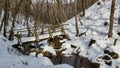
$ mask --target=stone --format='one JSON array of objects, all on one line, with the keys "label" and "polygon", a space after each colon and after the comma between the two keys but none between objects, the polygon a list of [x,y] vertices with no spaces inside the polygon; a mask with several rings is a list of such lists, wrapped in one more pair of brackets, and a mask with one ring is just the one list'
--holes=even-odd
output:
[{"label": "stone", "polygon": [[104,53],[109,55],[114,59],[118,59],[119,57],[119,55],[118,54],[114,52],[110,52],[109,50],[104,50]]}]

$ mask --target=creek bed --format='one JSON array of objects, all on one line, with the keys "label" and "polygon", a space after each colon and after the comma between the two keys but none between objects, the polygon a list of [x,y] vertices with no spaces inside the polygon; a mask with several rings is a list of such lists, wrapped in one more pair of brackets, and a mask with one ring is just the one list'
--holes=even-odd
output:
[{"label": "creek bed", "polygon": [[[33,52],[37,53],[36,54],[36,58],[38,54],[41,53],[43,54],[43,56],[47,57],[51,60],[53,64],[57,65],[58,64],[68,64],[74,67],[75,68],[83,68],[81,67],[86,68],[99,68],[100,64],[91,62],[92,61],[88,60],[89,59],[78,54],[80,53],[78,51],[77,54],[71,54],[70,56],[66,56],[61,52],[67,50],[65,49],[60,50],[62,45],[62,43],[66,43],[64,42],[60,43],[59,41],[65,39],[70,40],[69,37],[68,37],[64,35],[61,35],[57,36],[52,37],[54,38],[45,39],[43,39],[48,41],[46,43],[50,44],[47,46],[53,47],[54,51],[55,49],[56,55],[54,55],[48,51],[43,52],[44,48],[42,48],[40,47],[45,45],[43,44],[44,45],[40,44],[37,44],[37,46],[35,41],[31,41],[22,43],[22,45],[16,44],[12,46],[17,49],[19,51],[26,55],[28,55]],[[76,46],[72,45],[71,44],[71,48],[76,48]],[[51,44],[52,42],[52,46]],[[34,43],[34,47],[33,45]],[[54,47],[53,45],[54,43]]]},{"label": "creek bed", "polygon": [[[66,56],[61,53],[62,52],[57,53],[56,51],[57,55],[55,56],[54,56],[49,52],[45,52],[44,51],[43,56],[47,57],[51,60],[54,65],[63,64],[67,64],[73,66],[75,68],[83,68],[81,67],[86,68],[99,68],[100,64],[96,63],[94,63],[88,60],[88,58],[81,56],[80,56],[76,54],[70,55],[72,56]],[[18,50],[22,52],[24,52],[20,50],[20,49]],[[22,54],[27,54],[25,52]],[[30,43],[29,42],[29,44],[30,44]],[[42,50],[43,50],[43,49],[42,48]],[[41,52],[42,54],[42,51]]]},{"label": "creek bed", "polygon": [[57,56],[51,59],[51,61],[54,62],[52,63],[56,65],[59,64],[68,64],[74,67],[75,68],[99,68],[100,66],[100,64],[96,63],[94,63],[88,60],[88,58],[81,56],[76,55],[72,55],[68,57],[64,56],[60,57],[61,56]]}]

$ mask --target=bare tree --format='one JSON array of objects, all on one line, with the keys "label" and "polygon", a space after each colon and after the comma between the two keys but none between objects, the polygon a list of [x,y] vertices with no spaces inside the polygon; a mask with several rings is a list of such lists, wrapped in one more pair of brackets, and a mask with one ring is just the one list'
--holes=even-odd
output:
[{"label": "bare tree", "polygon": [[[78,26],[78,22],[77,15],[75,16],[75,20],[76,30],[76,36],[80,35],[79,34]],[[78,14],[77,13],[77,1],[79,0],[75,0],[75,14]]]},{"label": "bare tree", "polygon": [[108,38],[112,37],[113,33],[112,31],[113,31],[114,18],[114,14],[115,6],[115,0],[112,0],[111,10],[110,19],[110,23],[108,35]]},{"label": "bare tree", "polygon": [[15,27],[15,23],[16,17],[19,11],[21,5],[23,1],[24,0],[20,0],[19,4],[17,4],[17,1],[15,1],[16,3],[14,7],[13,4],[11,8],[14,8],[10,11],[12,12],[13,20],[12,27]]},{"label": "bare tree", "polygon": [[29,24],[28,20],[29,20],[30,9],[31,1],[29,0],[25,0],[25,4],[24,8],[25,6],[24,11],[25,15],[24,13],[25,17],[25,21],[27,28],[28,34],[28,38],[30,35],[30,31]]},{"label": "bare tree", "polygon": [[86,6],[86,0],[81,0],[82,6],[82,13],[83,11],[82,18],[85,14],[85,10]]},{"label": "bare tree", "polygon": [[[33,10],[33,15],[32,16],[34,20],[34,29],[33,29],[35,37],[36,45],[39,41],[39,39],[38,28],[41,24],[40,25],[41,21],[40,23],[39,18],[41,18],[41,16],[40,15],[42,10],[40,9],[42,9],[44,0],[43,1],[38,3],[35,5],[32,4]],[[43,26],[43,28],[44,28],[44,27]]]},{"label": "bare tree", "polygon": [[118,23],[120,26],[120,17],[119,15]]},{"label": "bare tree", "polygon": [[9,0],[5,0],[5,5],[4,12],[5,10],[4,18],[5,16],[4,21],[4,32],[3,34],[6,38],[7,36],[6,35],[8,22],[9,14]]},{"label": "bare tree", "polygon": [[11,8],[10,6],[11,10],[10,8],[12,14],[13,20],[11,29],[9,34],[9,38],[7,39],[11,40],[14,40],[14,34],[13,27],[15,27],[16,15],[17,17],[18,12],[23,0],[20,0],[19,4],[17,4],[17,0],[14,2],[16,4],[11,4]]}]

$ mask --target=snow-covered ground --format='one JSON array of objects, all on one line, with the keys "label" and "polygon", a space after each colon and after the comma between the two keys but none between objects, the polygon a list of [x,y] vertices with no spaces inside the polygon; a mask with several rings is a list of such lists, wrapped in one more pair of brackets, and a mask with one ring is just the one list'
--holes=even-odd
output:
[{"label": "snow-covered ground", "polygon": [[[85,16],[81,18],[83,24],[82,26],[79,22],[79,28],[80,34],[86,32],[86,34],[79,37],[76,37],[75,25],[75,21],[74,17],[66,22],[68,24],[70,24],[64,27],[69,29],[65,31],[67,32],[66,33],[70,38],[72,40],[68,40],[64,39],[65,43],[61,46],[64,48],[67,48],[67,50],[63,52],[67,56],[69,56],[73,51],[73,49],[71,49],[71,44],[77,46],[77,48],[81,48],[78,50],[81,52],[78,54],[86,57],[90,60],[94,62],[96,62],[100,63],[100,68],[116,68],[116,66],[120,68],[120,58],[116,59],[112,59],[112,66],[106,65],[104,61],[104,60],[99,59],[98,57],[105,55],[104,52],[105,49],[108,49],[114,52],[118,53],[119,57],[120,55],[120,36],[116,35],[118,34],[116,33],[120,31],[120,26],[118,23],[118,18],[120,14],[120,1],[118,0],[117,1],[115,12],[114,23],[113,36],[112,38],[108,38],[109,21],[110,13],[111,4],[111,0],[105,0],[105,2],[101,2],[101,5],[97,5],[97,3],[90,7],[90,8],[86,10],[86,14]],[[8,41],[7,38],[3,37],[1,32],[0,34],[0,68],[74,68],[69,65],[65,64],[57,65],[53,65],[53,63],[47,57],[43,57],[41,53],[37,58],[36,56],[35,58],[34,53],[29,55],[30,56],[19,55],[14,53],[17,53],[17,50],[14,49],[10,46],[13,44],[17,43],[16,40],[12,41]],[[49,46],[44,46],[45,50],[49,51],[54,54],[55,54],[55,51],[50,48]],[[91,45],[89,48],[88,44],[89,46],[90,39],[92,39],[96,40],[96,43]],[[34,40],[34,37],[30,37],[32,38],[22,38],[22,41]],[[44,38],[49,36],[48,35],[41,35],[40,38]],[[116,46],[113,45],[114,41],[117,37],[117,41]],[[105,21],[106,22],[108,22],[108,25],[104,26]],[[55,35],[59,35],[61,33],[59,32]],[[42,42],[45,43],[47,45],[47,43],[46,41]],[[99,62],[97,61],[100,60]]]}]

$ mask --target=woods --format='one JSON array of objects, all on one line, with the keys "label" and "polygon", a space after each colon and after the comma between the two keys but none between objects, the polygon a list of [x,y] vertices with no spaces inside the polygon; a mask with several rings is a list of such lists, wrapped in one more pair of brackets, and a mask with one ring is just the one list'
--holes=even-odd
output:
[{"label": "woods", "polygon": [[[84,1],[80,0],[76,0],[76,2],[69,1],[71,2],[68,5],[67,1],[64,1],[54,0],[55,3],[48,3],[48,1],[46,2],[44,0],[42,1],[37,1],[39,2],[35,4],[28,0],[29,1],[25,0],[19,0],[19,1],[17,0],[13,2],[11,1],[13,0],[3,0],[0,5],[2,6],[6,6],[3,8],[1,6],[1,10],[5,10],[5,12],[2,22],[0,26],[1,26],[0,30],[2,30],[3,22],[4,24],[4,36],[7,37],[6,34],[8,32],[6,28],[7,28],[7,24],[9,24],[8,21],[10,21],[12,18],[12,26],[11,30],[14,30],[14,28],[17,21],[19,24],[19,19],[21,16],[22,14],[22,18],[25,20],[24,23],[27,27],[28,37],[31,35],[30,28],[31,28],[28,23],[29,23],[32,18],[36,24],[34,24],[34,28],[35,26],[37,30],[37,24],[38,26],[43,25],[41,24],[45,25],[42,28],[42,34],[44,31],[44,27],[47,23],[48,24],[52,24],[50,25],[52,29],[51,28],[52,32],[54,32],[56,28],[57,27],[53,25],[60,25],[61,30],[63,34],[65,34],[65,30],[63,29],[66,29],[62,26],[64,26],[63,23],[64,22],[69,19],[76,15],[82,11],[83,11],[83,17],[85,14],[85,8],[87,8],[94,2],[96,1],[91,2],[86,0]],[[77,16],[75,17],[76,21],[76,35],[80,34],[79,33],[77,22]],[[34,30],[35,34],[36,36],[36,30]],[[72,12],[71,10],[76,10]],[[46,23],[46,24],[42,24],[45,23]]]},{"label": "woods", "polygon": [[55,68],[61,66],[60,68],[67,68],[65,67],[72,68],[82,68],[80,67],[89,68],[119,68],[120,66],[120,61],[119,63],[120,56],[119,52],[120,46],[120,17],[119,13],[120,9],[120,1],[118,0],[0,0],[0,54],[1,54],[0,58],[2,58],[0,62],[0,68],[9,68],[7,67],[14,68],[24,67],[33,68],[37,68],[41,67],[44,68],[48,67],[51,68]]}]

